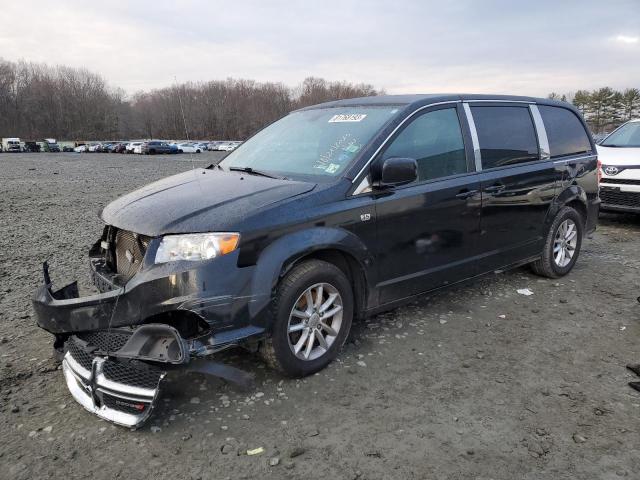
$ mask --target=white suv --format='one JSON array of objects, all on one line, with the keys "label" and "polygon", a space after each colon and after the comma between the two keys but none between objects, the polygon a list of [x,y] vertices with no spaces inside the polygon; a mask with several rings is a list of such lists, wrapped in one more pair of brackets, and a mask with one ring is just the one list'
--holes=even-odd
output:
[{"label": "white suv", "polygon": [[602,140],[597,147],[599,158],[602,164],[602,176],[600,186],[601,210],[623,211],[640,213],[640,118],[625,123]]}]

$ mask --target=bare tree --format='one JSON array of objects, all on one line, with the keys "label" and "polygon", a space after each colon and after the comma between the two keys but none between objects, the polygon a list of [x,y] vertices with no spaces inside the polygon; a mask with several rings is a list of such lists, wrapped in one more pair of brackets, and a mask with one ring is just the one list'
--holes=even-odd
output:
[{"label": "bare tree", "polygon": [[135,94],[128,100],[123,90],[109,87],[101,76],[86,70],[24,62],[10,62],[0,60],[0,136],[17,136],[34,139],[49,136],[79,140],[133,138],[137,137],[182,139],[188,136],[192,138],[244,139],[294,109],[308,105],[338,99],[378,94],[371,85],[363,84],[356,85],[345,82],[331,82],[310,76],[298,87],[290,88],[280,83],[260,83],[252,80],[230,79],[195,83],[191,82]]}]

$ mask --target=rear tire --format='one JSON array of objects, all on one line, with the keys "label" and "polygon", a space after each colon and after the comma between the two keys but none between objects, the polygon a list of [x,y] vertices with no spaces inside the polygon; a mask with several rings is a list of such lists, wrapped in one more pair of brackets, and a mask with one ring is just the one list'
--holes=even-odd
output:
[{"label": "rear tire", "polygon": [[558,278],[570,273],[577,260],[580,252],[584,229],[584,219],[576,210],[570,207],[563,207],[558,213],[554,219],[546,237],[541,258],[531,264],[533,271],[538,275],[550,278]]},{"label": "rear tire", "polygon": [[272,367],[291,377],[303,377],[321,370],[334,360],[347,338],[351,327],[354,307],[353,293],[350,282],[344,273],[333,264],[319,260],[308,260],[294,267],[280,283],[272,303],[271,313],[273,322],[271,334],[261,346],[260,352],[264,360]]}]

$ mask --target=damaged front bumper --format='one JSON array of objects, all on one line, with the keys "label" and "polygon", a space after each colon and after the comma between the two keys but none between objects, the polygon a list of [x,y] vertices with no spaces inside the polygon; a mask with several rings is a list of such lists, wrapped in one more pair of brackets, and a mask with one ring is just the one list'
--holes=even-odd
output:
[{"label": "damaged front bumper", "polygon": [[[76,282],[54,292],[46,262],[43,266],[44,285],[38,289],[33,300],[38,325],[56,336],[54,345],[63,356],[62,367],[67,385],[74,399],[86,409],[102,418],[123,426],[136,428],[146,421],[153,409],[163,379],[172,370],[189,370],[217,376],[247,386],[251,384],[251,377],[240,370],[201,358],[261,336],[265,329],[247,324],[219,330],[213,328],[219,318],[214,316],[204,318],[200,315],[218,305],[221,317],[226,317],[235,301],[224,294],[202,299],[201,291],[194,294],[169,277],[143,278],[119,287],[100,271],[101,263],[92,261],[92,274],[94,282],[103,293],[80,298]],[[185,313],[202,320],[201,329],[187,336],[181,334],[179,324]],[[161,315],[175,313],[177,319],[172,325],[157,322]]]}]

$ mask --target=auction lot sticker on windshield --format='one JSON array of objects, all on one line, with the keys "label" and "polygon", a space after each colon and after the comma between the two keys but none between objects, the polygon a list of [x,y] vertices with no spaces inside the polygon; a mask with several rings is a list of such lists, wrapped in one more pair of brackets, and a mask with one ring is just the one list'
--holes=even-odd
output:
[{"label": "auction lot sticker on windshield", "polygon": [[360,122],[368,115],[364,114],[336,114],[328,120],[328,123],[349,122]]}]

